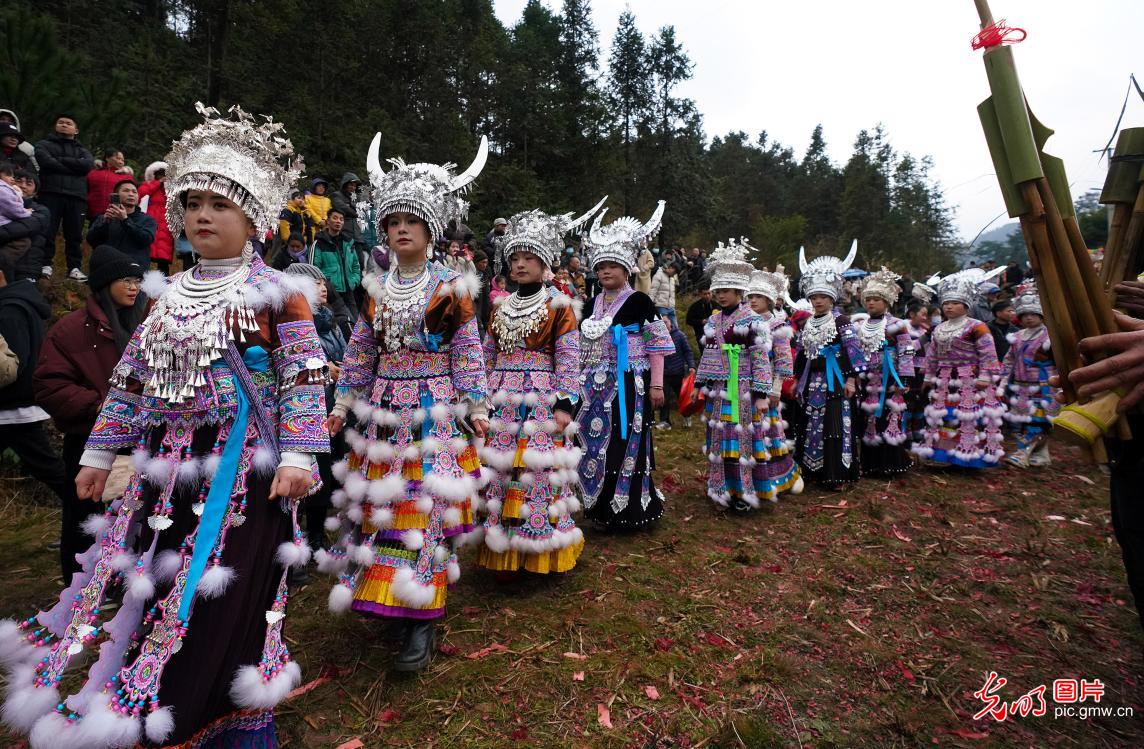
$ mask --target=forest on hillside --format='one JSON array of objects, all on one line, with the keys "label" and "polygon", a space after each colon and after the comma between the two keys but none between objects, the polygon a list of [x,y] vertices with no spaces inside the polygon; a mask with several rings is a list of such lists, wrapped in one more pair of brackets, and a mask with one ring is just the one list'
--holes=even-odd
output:
[{"label": "forest on hillside", "polygon": [[[594,27],[589,0],[564,0],[558,12],[532,0],[510,28],[498,21],[491,0],[355,0],[319,5],[301,0],[61,0],[55,3],[0,0],[0,106],[17,110],[29,140],[43,137],[56,113],[70,110],[80,119],[81,141],[94,150],[118,146],[136,166],[162,157],[174,137],[196,120],[193,103],[198,100],[223,108],[234,103],[284,122],[310,173],[336,179],[344,170],[364,171],[365,148],[375,131],[383,132],[383,153],[418,160],[469,162],[480,134],[489,136],[493,154],[473,194],[472,225],[481,230],[494,216],[526,209],[582,210],[608,193],[613,214],[648,215],[659,198],[669,201],[661,243],[711,247],[716,240],[745,235],[773,261],[794,264],[799,244],[812,253],[843,250],[857,236],[860,265],[932,270],[951,268],[957,244],[951,213],[927,157],[898,151],[879,122],[858,133],[832,133],[824,122],[797,146],[776,142],[765,132],[708,134],[696,103],[679,93],[696,68],[676,27],[645,30],[629,9],[613,30]],[[853,140],[844,164],[827,156],[827,137]]]}]

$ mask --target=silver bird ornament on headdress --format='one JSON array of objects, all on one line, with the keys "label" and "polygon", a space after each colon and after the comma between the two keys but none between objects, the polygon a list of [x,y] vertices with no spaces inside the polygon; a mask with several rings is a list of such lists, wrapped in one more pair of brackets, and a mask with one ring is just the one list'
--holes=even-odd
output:
[{"label": "silver bird ornament on headdress", "polygon": [[487,137],[482,136],[476,156],[470,166],[463,172],[455,175],[456,164],[407,163],[398,157],[386,160],[393,168],[387,173],[382,166],[379,155],[381,132],[375,134],[367,154],[367,171],[372,187],[379,232],[384,238],[384,218],[396,212],[410,213],[424,220],[429,226],[432,240],[444,235],[447,226],[452,220],[461,221],[466,219],[469,205],[461,196],[482,171],[487,161],[489,147]]},{"label": "silver bird ornament on headdress", "polygon": [[665,207],[665,201],[660,199],[654,212],[646,223],[642,223],[637,219],[627,216],[622,217],[606,226],[602,226],[602,220],[608,209],[599,212],[584,238],[584,242],[587,247],[590,264],[593,268],[603,262],[614,262],[625,268],[630,275],[633,271],[640,252],[641,243],[651,238],[659,231]]},{"label": "silver bird ornament on headdress", "polygon": [[720,241],[708,260],[707,269],[711,276],[710,286],[712,290],[724,288],[747,292],[754,267],[746,258],[750,247],[745,237],[737,241],[731,237],[726,246]]},{"label": "silver bird ornament on headdress", "polygon": [[205,190],[220,194],[238,204],[262,236],[277,225],[279,212],[305,166],[283,131],[283,125],[266,116],[262,124],[236,104],[227,111],[234,119],[221,117],[217,109],[196,102],[196,109],[205,121],[185,132],[175,141],[166,159],[167,223],[173,235],[178,236],[184,230],[184,208],[180,195],[191,190]]},{"label": "silver bird ornament on headdress", "polygon": [[901,277],[900,275],[891,271],[883,266],[880,270],[868,275],[864,280],[862,295],[863,300],[872,297],[880,298],[890,305],[894,305],[897,301],[901,292],[901,288],[898,283]]},{"label": "silver bird ornament on headdress", "polygon": [[547,214],[537,209],[518,213],[510,218],[504,236],[497,240],[496,268],[509,260],[514,253],[524,251],[536,255],[548,268],[558,264],[564,246],[563,239],[566,234],[575,232],[600,211],[608,196],[604,196],[596,205],[587,212],[575,218],[573,213],[554,215]]},{"label": "silver bird ornament on headdress", "polygon": [[801,273],[800,288],[804,296],[808,298],[813,294],[823,294],[836,301],[842,293],[843,273],[851,267],[856,257],[858,240],[854,238],[849,252],[845,259],[829,256],[821,256],[807,263],[804,247],[800,247],[799,259]]}]

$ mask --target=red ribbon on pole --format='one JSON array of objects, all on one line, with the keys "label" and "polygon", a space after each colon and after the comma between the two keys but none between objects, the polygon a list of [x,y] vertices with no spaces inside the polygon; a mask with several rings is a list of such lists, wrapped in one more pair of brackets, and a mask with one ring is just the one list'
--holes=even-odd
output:
[{"label": "red ribbon on pole", "polygon": [[1007,26],[1005,19],[1001,19],[995,23],[983,29],[972,38],[971,45],[973,50],[985,49],[987,50],[999,46],[1019,43],[1025,39],[1027,35],[1025,30],[1020,28]]}]

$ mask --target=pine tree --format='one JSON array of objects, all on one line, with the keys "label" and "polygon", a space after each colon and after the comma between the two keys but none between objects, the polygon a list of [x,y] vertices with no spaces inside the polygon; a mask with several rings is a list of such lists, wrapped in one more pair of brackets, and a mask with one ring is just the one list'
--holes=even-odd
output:
[{"label": "pine tree", "polygon": [[630,214],[635,181],[634,144],[638,136],[638,127],[651,106],[651,93],[645,40],[638,28],[631,10],[627,8],[621,15],[613,41],[609,65],[609,102],[616,115],[616,134],[621,145],[623,165],[623,211]]}]

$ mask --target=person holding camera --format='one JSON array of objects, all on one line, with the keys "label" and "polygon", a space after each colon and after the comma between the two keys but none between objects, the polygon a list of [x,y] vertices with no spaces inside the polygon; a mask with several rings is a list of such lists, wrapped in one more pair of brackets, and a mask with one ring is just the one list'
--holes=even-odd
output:
[{"label": "person holding camera", "polygon": [[151,246],[155,239],[158,226],[156,220],[138,208],[139,193],[134,180],[124,179],[116,184],[109,198],[109,204],[105,211],[93,221],[86,236],[88,244],[92,246],[109,245],[124,253],[143,268],[148,269],[151,263]]}]

